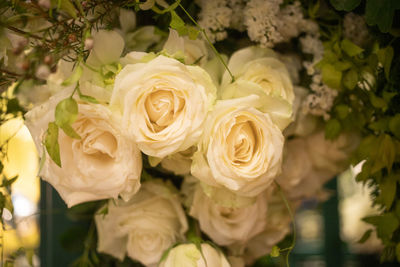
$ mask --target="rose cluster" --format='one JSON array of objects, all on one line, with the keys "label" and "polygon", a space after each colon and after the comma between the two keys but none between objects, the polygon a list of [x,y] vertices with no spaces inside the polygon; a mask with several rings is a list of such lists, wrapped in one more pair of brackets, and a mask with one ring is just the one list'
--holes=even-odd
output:
[{"label": "rose cluster", "polygon": [[[279,183],[294,209],[303,198],[313,196],[327,179],[333,177],[347,158],[351,136],[342,136],[338,142],[328,142],[318,130],[306,135],[296,125],[306,120],[297,112],[296,103],[301,95],[295,93],[291,75],[279,55],[267,48],[249,47],[235,52],[229,59],[227,66],[230,72],[224,70],[218,59],[209,53],[203,39],[191,40],[172,31],[159,53],[132,52],[124,53],[124,39],[116,32],[99,31],[94,38],[94,46],[82,69],[82,75],[70,85],[54,85],[54,77],[49,77],[49,91],[58,91],[49,99],[26,114],[26,123],[42,156],[48,154],[43,145],[50,122],[54,121],[56,107],[63,99],[72,98],[77,102],[78,114],[71,126],[80,138],[75,138],[61,130],[57,138],[61,164],[56,164],[49,155],[43,158],[44,162],[40,175],[56,189],[69,207],[89,201],[108,199],[106,214],[95,214],[98,237],[98,251],[109,254],[120,260],[127,256],[147,266],[206,266],[242,266],[269,252],[290,230],[290,218],[283,201],[277,193]],[[228,256],[206,242],[198,246],[187,241],[186,233],[189,227],[188,216],[197,223],[199,228],[214,244],[224,247]],[[180,181],[144,176],[143,161],[158,169],[175,177],[180,176]],[[97,101],[87,101],[79,95],[89,96]],[[55,75],[67,76],[59,71]],[[288,126],[295,119],[295,124]]]}]

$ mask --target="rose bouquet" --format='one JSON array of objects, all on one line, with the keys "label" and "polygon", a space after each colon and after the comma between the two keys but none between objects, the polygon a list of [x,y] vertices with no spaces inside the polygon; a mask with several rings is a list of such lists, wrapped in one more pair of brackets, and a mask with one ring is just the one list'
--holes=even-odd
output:
[{"label": "rose bouquet", "polygon": [[[32,1],[41,10],[55,10],[83,29],[81,37],[72,33],[67,38],[79,48],[67,50],[58,61],[40,64],[33,75],[43,83],[31,86],[29,94],[23,82],[17,85],[20,102],[30,109],[24,116],[41,158],[40,176],[54,187],[69,207],[95,201],[99,208],[92,217],[96,230],[95,246],[87,248],[77,264],[100,265],[98,256],[88,258],[88,252],[106,254],[121,262],[126,258],[148,266],[247,266],[263,255],[289,254],[294,245],[284,248],[277,246],[291,230],[295,211],[306,198],[327,199],[322,185],[348,167],[352,153],[356,151],[355,162],[366,159],[367,176],[388,170],[397,175],[396,149],[389,153],[390,146],[398,146],[398,113],[387,119],[387,124],[394,137],[365,137],[353,124],[360,117],[361,104],[355,100],[356,94],[344,93],[343,89],[370,94],[378,83],[376,69],[389,73],[390,67],[388,47],[376,46],[367,54],[356,42],[368,42],[365,37],[335,37],[322,43],[324,29],[315,21],[320,4],[310,5],[307,16],[300,2],[266,1],[200,1],[186,5],[178,1],[170,4],[159,0],[132,3],[92,5],[86,2],[61,1],[57,8],[52,1]],[[387,213],[369,219],[379,230],[379,216],[393,216],[393,230],[387,238],[393,238],[400,221],[390,209],[396,197],[396,180],[390,203],[385,196],[381,197]],[[239,33],[249,39],[225,55],[213,46]],[[371,161],[371,152],[364,146],[375,142],[385,146],[383,162]],[[141,12],[153,12],[159,16],[153,25],[137,26]],[[372,104],[376,109],[397,95],[385,92],[383,96],[370,96]],[[371,116],[372,130],[379,131],[382,123],[374,112]],[[9,26],[6,37],[20,45]],[[393,180],[384,180],[385,186],[379,187],[383,195]],[[16,54],[9,56],[5,53],[3,59],[18,60]],[[161,21],[164,14],[169,14],[170,24]],[[375,69],[366,64],[375,59]],[[154,27],[158,23],[163,23],[164,29]],[[340,4],[331,1],[335,8],[340,9]],[[191,15],[189,7],[199,9]],[[191,16],[197,12],[198,22]]]}]

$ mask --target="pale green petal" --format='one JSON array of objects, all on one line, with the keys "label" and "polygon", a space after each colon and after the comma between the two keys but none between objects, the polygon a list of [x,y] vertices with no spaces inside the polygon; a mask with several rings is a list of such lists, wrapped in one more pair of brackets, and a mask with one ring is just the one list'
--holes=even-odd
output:
[{"label": "pale green petal", "polygon": [[94,45],[90,54],[86,62],[92,67],[97,68],[101,66],[101,65],[105,65],[113,63],[118,62],[124,48],[124,41],[120,34],[114,31],[101,30],[96,34],[94,36]]}]

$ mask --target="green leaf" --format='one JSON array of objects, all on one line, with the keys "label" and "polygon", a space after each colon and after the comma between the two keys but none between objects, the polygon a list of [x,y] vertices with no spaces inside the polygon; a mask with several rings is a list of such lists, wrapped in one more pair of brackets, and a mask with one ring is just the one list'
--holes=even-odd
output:
[{"label": "green leaf", "polygon": [[324,64],[321,69],[322,73],[322,78],[324,83],[330,87],[335,89],[339,89],[341,88],[342,72],[337,70],[336,70],[334,66],[330,64]]},{"label": "green leaf", "polygon": [[342,120],[346,118],[348,115],[350,111],[350,107],[344,104],[340,104],[335,107],[335,111],[339,119],[340,118]]},{"label": "green leaf", "polygon": [[280,251],[279,247],[275,246],[273,246],[270,254],[272,258],[273,257],[279,257],[280,255]]},{"label": "green leaf", "polygon": [[370,236],[373,231],[374,230],[370,229],[366,231],[357,243],[364,243],[368,240]]},{"label": "green leaf", "polygon": [[394,135],[395,136],[400,139],[400,114],[396,114],[395,116],[390,119],[389,124],[389,129]]},{"label": "green leaf", "polygon": [[65,134],[74,139],[81,139],[80,135],[77,133],[76,132],[70,125],[67,124],[60,127],[63,131]]},{"label": "green leaf", "polygon": [[8,187],[12,185],[18,178],[18,174],[17,176],[14,176],[14,177],[7,180],[8,179],[4,178],[2,184],[1,183],[0,187]]},{"label": "green leaf", "polygon": [[353,90],[357,84],[357,83],[359,79],[357,71],[354,69],[350,69],[344,74],[343,79],[343,83],[346,88],[350,90]]},{"label": "green leaf", "polygon": [[320,2],[321,1],[317,0],[315,4],[313,4],[309,5],[308,12],[310,18],[315,18],[320,7]]},{"label": "green leaf", "polygon": [[328,121],[325,126],[325,137],[328,139],[333,139],[337,137],[339,135],[342,128],[340,122],[336,119],[332,119]]},{"label": "green leaf", "polygon": [[400,1],[396,0],[367,0],[366,2],[365,17],[367,24],[371,26],[377,25],[380,31],[386,33],[391,29],[393,21],[394,15],[396,9],[400,9]]},{"label": "green leaf", "polygon": [[361,0],[330,0],[331,5],[337,10],[342,11],[342,10],[346,11],[350,11],[354,9],[360,4]]},{"label": "green leaf", "polygon": [[17,98],[12,98],[7,101],[7,113],[10,114],[16,114],[18,112],[23,111],[23,108],[21,107]]},{"label": "green leaf", "polygon": [[371,103],[375,108],[382,109],[384,112],[387,108],[387,104],[385,100],[384,99],[377,96],[371,92],[370,95],[370,99]]},{"label": "green leaf", "polygon": [[386,213],[382,215],[371,216],[363,218],[362,220],[366,222],[375,226],[377,232],[377,236],[383,240],[384,242],[390,240],[391,236],[396,229],[397,229],[399,225],[399,221],[396,216],[392,213]]},{"label": "green leaf", "polygon": [[399,242],[396,246],[396,250],[395,248],[396,252],[396,257],[398,262],[400,262],[400,244]]},{"label": "green leaf", "polygon": [[87,95],[79,94],[79,98],[83,101],[90,103],[97,104],[99,104],[99,101],[95,98],[91,96]]},{"label": "green leaf", "polygon": [[80,139],[80,137],[71,126],[72,123],[77,119],[78,113],[78,105],[76,101],[71,97],[69,97],[59,102],[56,107],[55,112],[55,123],[61,128],[62,128],[65,133],[66,134],[72,138],[79,139]]},{"label": "green leaf", "polygon": [[51,159],[60,167],[61,167],[60,151],[59,147],[58,138],[59,129],[55,122],[50,122],[48,125],[48,129],[46,133],[45,142],[45,146],[48,153]]},{"label": "green leaf", "polygon": [[378,155],[382,155],[382,161],[384,165],[389,171],[390,172],[392,168],[393,163],[395,159],[396,152],[395,148],[395,144],[392,142],[392,138],[389,135],[385,134],[381,142],[380,146],[378,150]]},{"label": "green leaf", "polygon": [[383,132],[388,130],[389,117],[384,117],[376,121],[369,124],[368,127],[368,128],[373,130],[375,131],[379,131]]},{"label": "green leaf", "polygon": [[188,29],[188,33],[189,39],[194,40],[196,40],[200,32],[196,27],[189,26]]},{"label": "green leaf", "polygon": [[386,207],[388,211],[391,207],[395,198],[396,194],[397,182],[396,177],[392,176],[387,176],[379,185],[380,190],[380,194],[379,196],[382,202]]},{"label": "green leaf", "polygon": [[83,68],[79,65],[80,66],[77,66],[71,75],[71,76],[66,79],[62,84],[63,86],[67,86],[75,83],[79,80],[83,72]]},{"label": "green leaf", "polygon": [[77,11],[71,1],[67,0],[51,0],[51,3],[52,7],[58,7],[56,8],[64,11],[68,14],[75,19],[77,18]]},{"label": "green leaf", "polygon": [[180,36],[186,35],[188,34],[188,30],[186,26],[185,25],[184,21],[179,17],[175,11],[171,11],[170,14],[171,14],[171,18],[170,27],[178,32]]},{"label": "green leaf", "polygon": [[338,71],[342,71],[340,72],[350,69],[352,67],[352,63],[349,61],[337,61],[333,63],[334,68]]},{"label": "green leaf", "polygon": [[377,54],[379,62],[383,65],[386,79],[389,80],[389,77],[392,60],[393,59],[394,51],[392,47],[390,46],[387,47],[379,50],[378,49]]},{"label": "green leaf", "polygon": [[348,55],[352,57],[358,55],[364,51],[365,50],[355,44],[349,40],[347,39],[345,39],[341,41],[341,47],[344,52]]}]

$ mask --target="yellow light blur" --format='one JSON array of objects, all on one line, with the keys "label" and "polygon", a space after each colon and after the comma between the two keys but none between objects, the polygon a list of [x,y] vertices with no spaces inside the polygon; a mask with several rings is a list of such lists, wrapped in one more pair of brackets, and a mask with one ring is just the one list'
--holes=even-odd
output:
[{"label": "yellow light blur", "polygon": [[[0,144],[4,144],[8,139],[7,152],[7,157],[2,159],[4,166],[3,173],[9,178],[18,175],[18,179],[12,186],[13,197],[17,195],[31,202],[33,206],[37,206],[40,198],[40,182],[37,176],[38,168],[38,154],[31,136],[24,123],[22,118],[16,118],[8,121],[0,126]],[[12,228],[8,225],[5,226],[6,230],[3,234],[4,246],[4,251],[5,255],[9,254],[21,247],[26,249],[37,248],[39,243],[39,228],[36,216],[23,217],[15,218],[16,227]],[[14,205],[14,210],[23,209],[27,207],[18,207],[18,205]]]}]

